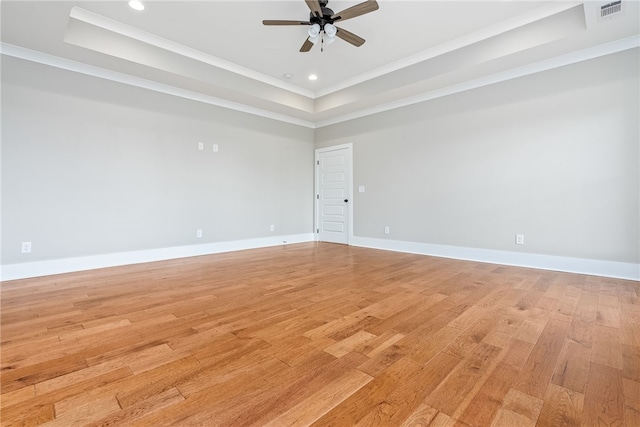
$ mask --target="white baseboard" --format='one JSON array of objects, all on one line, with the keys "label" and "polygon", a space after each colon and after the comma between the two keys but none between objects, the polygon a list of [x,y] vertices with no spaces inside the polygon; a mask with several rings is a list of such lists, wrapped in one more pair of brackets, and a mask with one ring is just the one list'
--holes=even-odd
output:
[{"label": "white baseboard", "polygon": [[315,241],[315,236],[312,232],[303,234],[285,235],[252,239],[211,243],[196,245],[173,247],[90,256],[41,261],[4,265],[0,267],[0,277],[2,281],[21,279],[102,268],[188,257],[281,245]]},{"label": "white baseboard", "polygon": [[[351,237],[350,244],[355,246],[465,260],[583,274],[640,281],[640,264],[554,256],[442,245],[359,237]],[[87,270],[179,258],[282,245],[315,241],[317,236],[312,233],[300,234],[194,245],[71,258],[5,265],[0,268],[0,280],[5,281]]]},{"label": "white baseboard", "polygon": [[640,264],[575,258],[504,251],[474,248],[450,246],[422,243],[358,237],[353,236],[350,240],[351,245],[356,246],[386,250],[481,262],[549,270],[640,281]]}]

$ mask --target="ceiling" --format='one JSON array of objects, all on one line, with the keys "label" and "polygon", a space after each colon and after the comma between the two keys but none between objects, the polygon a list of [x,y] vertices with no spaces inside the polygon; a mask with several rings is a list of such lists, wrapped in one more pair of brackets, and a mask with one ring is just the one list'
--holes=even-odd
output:
[{"label": "ceiling", "polygon": [[[339,39],[321,52],[317,45],[307,54],[298,51],[306,37],[307,26],[262,26],[262,19],[308,20],[309,9],[303,0],[221,1],[146,1],[142,13],[129,8],[126,1],[2,1],[1,54],[33,61],[313,128],[315,128],[584,60],[640,46],[640,1],[622,0],[620,12],[601,20],[600,7],[611,1],[423,1],[379,0],[379,10],[339,23],[340,27],[367,39],[365,44],[357,48]],[[336,13],[361,1],[330,0],[329,5]],[[307,75],[316,73],[318,80],[310,81]]]}]

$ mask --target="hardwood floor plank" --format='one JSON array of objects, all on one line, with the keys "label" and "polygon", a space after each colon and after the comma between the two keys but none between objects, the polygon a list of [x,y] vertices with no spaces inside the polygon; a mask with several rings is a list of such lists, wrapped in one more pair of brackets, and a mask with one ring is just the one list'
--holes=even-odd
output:
[{"label": "hardwood floor plank", "polygon": [[70,373],[89,367],[86,361],[81,355],[73,354],[72,355],[60,357],[44,362],[26,366],[22,368],[15,369],[11,366],[3,366],[1,380],[1,384],[2,393],[16,390],[28,385],[32,385]]},{"label": "hardwood floor plank", "polygon": [[622,344],[640,347],[640,305],[637,306],[637,309],[630,305],[626,304],[621,304],[621,311],[620,315],[622,334]]},{"label": "hardwood floor plank", "polygon": [[8,407],[33,398],[35,397],[35,386],[31,385],[11,392],[3,393],[0,396],[0,401],[3,408]]},{"label": "hardwood floor plank", "polygon": [[439,385],[460,362],[460,359],[454,357],[444,353],[439,353],[411,377],[386,396],[382,404],[376,406],[366,415],[358,421],[358,425],[398,425],[410,416],[415,407]]},{"label": "hardwood floor plank", "polygon": [[20,410],[14,410],[15,407],[2,410],[2,418],[0,422],[0,426],[4,427],[23,426],[38,426],[55,420],[55,412],[53,404],[45,404],[47,405],[38,406],[34,405],[27,408],[19,407]]},{"label": "hardwood floor plank", "polygon": [[522,325],[524,321],[524,314],[517,310],[501,309],[500,309],[490,315],[496,317],[497,321],[492,329],[491,328],[482,340],[482,342],[502,348],[510,344],[511,340],[515,335]]},{"label": "hardwood floor plank", "polygon": [[587,322],[595,321],[597,316],[598,300],[598,295],[593,293],[588,292],[588,288],[585,286],[578,300],[578,304],[574,313],[574,317]]},{"label": "hardwood floor plank", "polygon": [[500,353],[500,349],[492,346],[480,343],[477,347],[472,355],[457,366],[451,373],[444,382],[439,385],[427,398],[424,402],[428,405],[436,408],[448,415],[452,416],[467,394],[473,387],[483,374],[483,369],[486,369]]},{"label": "hardwood floor plank", "polygon": [[454,260],[313,242],[49,276],[2,283],[0,290],[0,365],[0,426],[79,425],[261,426],[266,425],[421,425],[455,427],[562,425],[640,425],[640,282]]},{"label": "hardwood floor plank", "polygon": [[515,339],[511,339],[505,347],[507,351],[502,361],[502,362],[515,368],[519,371],[521,370],[528,359],[534,346],[529,343]]},{"label": "hardwood floor plank", "polygon": [[438,415],[439,411],[425,404],[422,404],[402,423],[400,427],[411,427],[426,426],[430,426],[432,422],[436,417]]},{"label": "hardwood floor plank", "polygon": [[159,394],[184,382],[191,378],[202,369],[202,365],[192,356],[187,356],[182,359],[176,360],[156,368],[137,375],[133,378],[126,382],[126,387],[119,387],[115,394],[122,408],[126,408],[155,395]]},{"label": "hardwood floor plank", "polygon": [[[274,395],[249,413],[235,419],[234,423],[245,425],[260,425],[272,420],[309,397],[350,373],[352,381],[356,378],[366,378],[362,375],[352,373],[365,357],[358,353],[352,352],[338,359],[327,357],[331,361],[320,364],[316,361],[323,359],[314,358],[313,363],[305,364],[284,371],[278,375],[267,377],[267,382],[273,385]],[[324,405],[327,410],[332,409]],[[357,390],[353,390],[349,395]]]},{"label": "hardwood floor plank", "polygon": [[529,311],[527,316],[522,323],[522,324],[514,336],[514,338],[533,344],[537,343],[539,338],[547,324],[550,318],[550,314],[549,311],[535,307]]},{"label": "hardwood floor plank", "polygon": [[[432,313],[432,306],[446,299],[448,296],[437,293],[427,295],[420,295],[416,296],[414,301],[409,304],[401,311],[397,312],[391,316],[376,324],[368,327],[367,331],[376,335],[380,334],[387,330],[392,329],[403,332],[396,328],[396,325],[403,325],[403,322],[407,322],[423,313]],[[443,310],[452,307],[451,303],[442,304]]]},{"label": "hardwood floor plank", "polygon": [[627,426],[640,426],[640,382],[638,382],[623,378],[623,383],[625,402],[625,421]]},{"label": "hardwood floor plank", "polygon": [[458,418],[470,426],[476,427],[489,426],[497,414],[505,397],[518,374],[518,370],[512,366],[504,363],[499,363],[496,368],[475,395],[464,411]]},{"label": "hardwood floor plank", "polygon": [[590,372],[586,391],[584,399],[584,407],[582,421],[582,426],[620,426],[625,425],[624,418],[624,392],[621,373],[619,369],[612,368],[612,367],[592,362],[590,366]]},{"label": "hardwood floor plank", "polygon": [[333,344],[323,350],[337,358],[341,357],[347,354],[357,347],[361,345],[371,341],[378,337],[365,331],[360,331],[351,336]]},{"label": "hardwood floor plank", "polygon": [[620,330],[617,328],[613,328],[596,324],[593,328],[594,335],[592,348],[591,361],[592,362],[609,366],[618,369],[622,368],[622,346],[620,340]]},{"label": "hardwood floor plank", "polygon": [[301,402],[286,411],[265,425],[273,427],[287,425],[309,425],[324,415],[373,379],[374,378],[357,370],[352,370],[342,377],[331,383]]},{"label": "hardwood floor plank", "polygon": [[550,383],[544,398],[544,403],[537,424],[538,427],[569,426],[580,427],[584,404],[584,394]]},{"label": "hardwood floor plank", "polygon": [[[619,307],[615,307],[604,305],[599,304],[596,316],[596,324],[603,326],[614,328],[620,328],[620,311]],[[617,304],[617,297],[616,302]]]},{"label": "hardwood floor plank", "polygon": [[144,416],[162,410],[170,410],[171,405],[183,401],[184,397],[179,393],[177,389],[173,388],[138,403],[121,411],[112,412],[107,416],[102,418],[96,417],[97,419],[91,423],[83,424],[87,427],[120,426],[126,426],[137,425],[138,421]]},{"label": "hardwood floor plank", "polygon": [[589,370],[589,364],[591,353],[591,349],[573,341],[566,341],[559,356],[555,371],[551,380],[552,383],[565,388],[570,389],[579,393],[584,393],[586,386]]},{"label": "hardwood floor plank", "polygon": [[640,382],[640,347],[628,345],[622,345],[622,373],[623,377],[636,381]]},{"label": "hardwood floor plank", "polygon": [[556,362],[566,336],[569,325],[567,322],[550,319],[542,333],[539,339],[534,346],[524,366],[521,371],[515,388],[534,397],[542,398],[551,379],[555,368]]},{"label": "hardwood floor plank", "polygon": [[371,358],[379,354],[388,348],[395,343],[404,338],[404,335],[398,333],[393,330],[389,330],[372,340],[367,341],[353,349]]},{"label": "hardwood floor plank", "polygon": [[[493,316],[489,315],[480,319],[465,331],[461,333],[447,345],[444,351],[462,359],[470,357],[480,343],[490,345],[496,340],[490,340],[490,342],[485,342],[485,338],[489,335],[491,331],[495,331],[497,325],[502,317],[499,313]],[[497,344],[503,344],[502,340]]]},{"label": "hardwood floor plank", "polygon": [[114,414],[122,409],[115,398],[112,396],[107,398],[96,400],[81,406],[77,406],[66,412],[60,412],[56,404],[56,415],[55,419],[46,423],[46,427],[69,427],[82,426],[102,418],[110,414]]},{"label": "hardwood floor plank", "polygon": [[425,340],[423,345],[415,345],[412,350],[407,350],[406,354],[415,361],[423,364],[429,361],[444,349],[446,350],[460,335],[463,332],[459,329],[448,326],[444,326],[432,334],[429,340]]},{"label": "hardwood floor plank", "polygon": [[400,346],[397,342],[362,363],[358,368],[362,371],[374,377],[376,377],[386,370],[389,367],[402,358],[406,356],[407,348]]},{"label": "hardwood floor plank", "polygon": [[493,421],[490,427],[532,427],[536,425],[539,417],[540,412],[543,406],[543,400],[531,396],[511,388],[504,398],[501,407]]},{"label": "hardwood floor plank", "polygon": [[401,358],[390,366],[370,382],[353,394],[344,400],[344,404],[334,408],[316,421],[311,425],[318,426],[354,425],[362,418],[366,416],[373,408],[382,403],[385,399],[393,390],[413,376],[423,366],[407,358]]},{"label": "hardwood floor plank", "polygon": [[591,348],[593,344],[593,328],[596,322],[592,321],[588,321],[578,317],[574,316],[571,321],[569,330],[567,334],[568,339],[569,339],[582,345],[582,346]]}]

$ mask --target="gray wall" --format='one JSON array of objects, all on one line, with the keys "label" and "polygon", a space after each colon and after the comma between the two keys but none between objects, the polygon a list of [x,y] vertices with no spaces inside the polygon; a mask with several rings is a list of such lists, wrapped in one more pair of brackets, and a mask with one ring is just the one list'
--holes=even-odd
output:
[{"label": "gray wall", "polygon": [[[9,264],[81,256],[313,232],[313,130],[132,87],[12,58],[2,57],[2,264]],[[19,252],[23,241],[33,242],[33,252],[27,256]],[[204,229],[204,238],[196,239],[196,229]],[[204,152],[197,149],[198,141],[206,143]],[[213,153],[212,143],[219,143],[219,153]],[[275,232],[268,231],[271,224],[275,224]]]},{"label": "gray wall", "polygon": [[[320,129],[316,131],[6,57],[2,61],[2,264],[16,263],[311,232],[313,217],[313,147],[317,148],[349,142],[354,143],[354,186],[366,185],[366,193],[354,193],[354,232],[356,236],[635,263],[640,262],[640,204],[639,55],[636,49]],[[33,241],[33,254],[20,254],[20,242]],[[514,234],[525,234],[525,246],[514,245]],[[205,230],[202,240],[194,237],[197,228]],[[205,142],[205,152],[197,151],[197,141]],[[213,154],[211,144],[218,143],[221,152]],[[386,224],[392,229],[389,235],[382,234]]]},{"label": "gray wall", "polygon": [[[354,236],[501,250],[634,263],[640,262],[639,91],[638,49],[628,51],[387,112],[316,130],[316,148],[351,142],[354,146],[354,187],[365,185],[366,193],[354,192]],[[525,234],[525,246],[515,246],[514,234]],[[390,226],[390,235],[383,235],[384,225]]]}]

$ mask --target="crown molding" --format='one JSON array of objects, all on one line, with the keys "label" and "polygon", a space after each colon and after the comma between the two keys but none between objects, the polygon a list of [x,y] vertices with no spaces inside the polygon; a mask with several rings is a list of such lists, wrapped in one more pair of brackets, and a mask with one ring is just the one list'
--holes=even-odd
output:
[{"label": "crown molding", "polygon": [[75,5],[70,12],[70,17],[107,30],[171,52],[215,67],[220,68],[257,81],[313,99],[314,97],[314,92],[280,80],[270,76],[203,52],[139,29],[108,18],[93,12],[88,11]]},{"label": "crown molding", "polygon": [[284,122],[309,128],[315,128],[314,122],[308,121],[239,103],[149,80],[63,58],[2,42],[0,46],[0,53],[4,55],[87,75],[124,84],[196,101],[211,105]]},{"label": "crown molding", "polygon": [[562,1],[560,2],[551,2],[519,15],[513,18],[473,32],[458,38],[378,68],[338,83],[315,91],[315,99],[393,72],[462,48],[499,35],[509,31],[568,10],[583,3],[582,1]]},{"label": "crown molding", "polygon": [[640,47],[640,34],[630,37],[599,45],[555,57],[479,78],[431,91],[426,92],[402,99],[327,119],[315,122],[315,129],[336,124],[403,107],[439,98],[497,83],[577,63],[631,49]]},{"label": "crown molding", "polygon": [[569,65],[631,49],[640,47],[640,34],[625,38],[512,69],[431,91],[421,93],[410,97],[318,121],[307,121],[298,118],[203,94],[94,66],[5,43],[0,43],[0,54],[5,55],[125,84],[200,102],[279,121],[314,129],[332,125],[399,108],[439,98],[509,80]]}]

